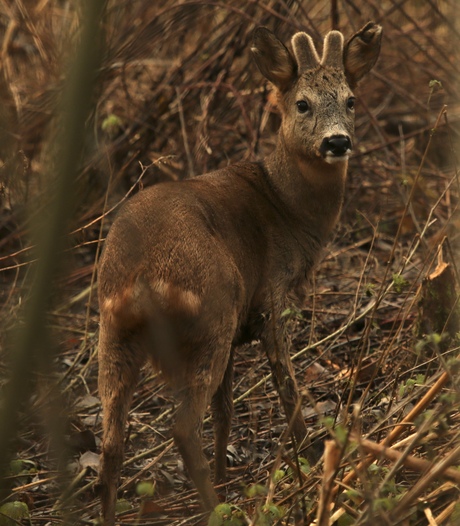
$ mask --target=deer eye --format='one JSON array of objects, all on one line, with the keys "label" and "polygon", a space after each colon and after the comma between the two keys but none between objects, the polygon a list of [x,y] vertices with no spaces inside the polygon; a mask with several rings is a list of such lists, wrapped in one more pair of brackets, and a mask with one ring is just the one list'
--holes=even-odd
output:
[{"label": "deer eye", "polygon": [[300,114],[301,113],[306,113],[309,109],[309,105],[305,100],[301,100],[296,102],[297,108]]},{"label": "deer eye", "polygon": [[349,97],[347,101],[347,105],[348,109],[353,110],[355,105],[355,97]]}]

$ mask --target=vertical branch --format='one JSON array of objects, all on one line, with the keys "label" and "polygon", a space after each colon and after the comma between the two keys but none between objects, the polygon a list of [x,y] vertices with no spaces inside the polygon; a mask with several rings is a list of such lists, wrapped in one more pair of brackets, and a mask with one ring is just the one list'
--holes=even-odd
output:
[{"label": "vertical branch", "polygon": [[101,39],[100,22],[104,9],[105,0],[87,0],[81,3],[82,23],[76,51],[72,54],[66,73],[67,79],[57,120],[60,131],[52,148],[56,154],[52,169],[48,167],[48,178],[47,213],[34,230],[36,264],[27,284],[29,295],[24,304],[22,322],[18,324],[13,343],[11,355],[10,379],[3,391],[3,398],[0,408],[0,492],[6,489],[5,474],[9,459],[8,451],[17,431],[19,412],[25,405],[32,391],[32,381],[34,372],[46,370],[52,358],[49,332],[47,326],[47,313],[55,288],[64,246],[64,238],[75,205],[76,183],[83,149],[85,124],[91,108],[91,98],[101,55]]},{"label": "vertical branch", "polygon": [[176,88],[177,97],[179,113],[181,128],[183,137],[184,147],[186,153],[188,164],[188,174],[190,178],[195,175],[194,165],[189,145],[186,127],[183,109],[182,102],[182,95],[179,89],[180,88]]},{"label": "vertical branch", "polygon": [[338,30],[339,28],[339,15],[338,4],[338,0],[331,0],[331,11],[330,9],[331,17],[331,29],[334,30]]}]

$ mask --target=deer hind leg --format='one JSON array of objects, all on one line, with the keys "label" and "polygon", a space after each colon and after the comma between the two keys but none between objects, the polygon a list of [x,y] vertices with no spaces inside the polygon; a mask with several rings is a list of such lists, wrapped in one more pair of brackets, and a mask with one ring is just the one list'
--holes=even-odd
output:
[{"label": "deer hind leg", "polygon": [[222,382],[213,397],[212,402],[212,409],[215,439],[215,473],[214,480],[215,484],[221,484],[226,482],[226,472],[227,450],[228,441],[231,427],[231,422],[233,414],[233,371],[234,367],[233,350],[232,350]]},{"label": "deer hind leg", "polygon": [[280,397],[286,416],[288,423],[291,427],[292,433],[296,439],[297,445],[306,444],[307,433],[307,428],[301,413],[301,401],[288,348],[288,344],[284,324],[280,322],[277,327],[267,327],[262,339],[262,343],[268,358],[271,367],[274,383]]},{"label": "deer hind leg", "polygon": [[124,453],[124,438],[126,421],[134,390],[137,384],[140,368],[143,363],[143,353],[139,346],[139,342],[133,342],[129,338],[123,339],[111,338],[102,326],[99,344],[99,373],[98,382],[103,411],[103,436],[99,483],[101,494],[103,520],[106,526],[111,526],[115,524],[115,508],[117,497],[117,490]]},{"label": "deer hind leg", "polygon": [[211,511],[219,503],[217,495],[211,482],[209,465],[202,448],[202,427],[203,417],[207,407],[209,399],[209,390],[198,387],[193,389],[189,388],[183,391],[181,404],[176,415],[176,422],[173,431],[173,435],[175,443],[183,459],[189,474],[196,486],[206,511]]},{"label": "deer hind leg", "polygon": [[192,358],[187,364],[186,371],[183,382],[184,385],[178,394],[181,404],[176,415],[176,421],[173,431],[174,440],[184,460],[185,465],[191,478],[196,485],[204,507],[206,511],[212,511],[219,503],[218,497],[211,480],[209,463],[204,454],[202,446],[202,425],[205,412],[214,395],[222,384],[226,372],[230,370],[227,365],[230,359],[231,349],[231,343],[228,339],[228,335],[233,333],[226,327],[214,328],[215,332],[206,338],[207,342],[196,346]]}]

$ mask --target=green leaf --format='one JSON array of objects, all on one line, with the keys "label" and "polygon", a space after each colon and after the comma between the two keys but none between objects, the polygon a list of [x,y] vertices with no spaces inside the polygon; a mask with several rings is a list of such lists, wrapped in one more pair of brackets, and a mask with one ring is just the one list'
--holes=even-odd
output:
[{"label": "green leaf", "polygon": [[337,521],[338,526],[351,526],[355,524],[355,519],[350,515],[346,513],[339,517],[338,522]]},{"label": "green leaf", "polygon": [[379,474],[382,472],[383,468],[382,466],[376,464],[372,464],[368,467],[368,471],[373,474]]},{"label": "green leaf", "polygon": [[22,472],[23,468],[23,464],[22,460],[18,459],[15,459],[10,461],[10,471],[13,476],[18,475]]},{"label": "green leaf", "polygon": [[449,521],[448,526],[455,526],[459,524],[460,524],[460,501],[455,504],[455,505]]},{"label": "green leaf", "polygon": [[265,504],[262,508],[262,512],[267,515],[274,519],[281,519],[284,514],[284,509],[281,507],[277,506],[273,504]]},{"label": "green leaf", "polygon": [[432,79],[429,83],[429,88],[433,90],[433,89],[438,88],[442,88],[442,84],[441,81],[434,79]]},{"label": "green leaf", "polygon": [[397,504],[397,500],[393,497],[386,497],[388,498],[383,498],[375,499],[372,504],[373,505],[373,509],[377,512],[382,510],[385,511],[389,511],[393,509],[396,505]]},{"label": "green leaf", "polygon": [[229,516],[231,515],[232,511],[232,509],[230,505],[226,503],[222,503],[222,504],[217,505],[214,510],[214,511],[217,515],[222,517]]},{"label": "green leaf", "polygon": [[210,515],[208,521],[207,526],[221,526],[224,524],[224,520],[223,517],[219,516],[214,510]]},{"label": "green leaf", "polygon": [[281,317],[286,317],[290,316],[293,312],[292,309],[288,308],[286,309],[281,313]]},{"label": "green leaf", "polygon": [[311,466],[309,462],[306,458],[302,457],[300,457],[298,458],[300,466],[302,472],[306,474],[310,473],[311,469]]},{"label": "green leaf", "polygon": [[375,290],[376,288],[374,284],[370,283],[369,283],[365,285],[365,291],[364,289],[365,294],[367,297],[371,297],[375,295]]},{"label": "green leaf", "polygon": [[10,460],[10,471],[13,476],[16,476],[22,474],[27,475],[32,473],[36,473],[37,469],[36,463],[30,460],[16,459]]},{"label": "green leaf", "polygon": [[152,497],[154,494],[155,487],[154,483],[153,483],[149,481],[142,481],[144,482],[139,482],[136,487],[136,494],[142,497]]},{"label": "green leaf", "polygon": [[27,504],[23,502],[19,501],[14,501],[12,502],[8,502],[4,504],[0,507],[0,526],[17,526],[17,523],[23,519],[29,517],[29,510]]},{"label": "green leaf", "polygon": [[122,122],[120,118],[113,114],[109,114],[103,121],[101,125],[102,130],[107,133],[111,137],[115,137],[122,127]]},{"label": "green leaf", "polygon": [[330,416],[324,416],[326,417],[322,417],[321,420],[322,425],[328,429],[333,429],[334,425],[334,418]]},{"label": "green leaf", "polygon": [[284,516],[285,512],[283,507],[272,504],[265,504],[258,509],[255,524],[257,526],[271,526],[278,522]]},{"label": "green leaf", "polygon": [[251,498],[261,495],[265,495],[268,493],[268,489],[264,486],[259,484],[255,484],[247,488],[245,492],[248,497]]},{"label": "green leaf", "polygon": [[342,447],[346,443],[348,434],[346,427],[342,425],[337,425],[334,430],[338,442]]},{"label": "green leaf", "polygon": [[118,499],[116,503],[115,509],[116,513],[120,513],[131,510],[132,509],[132,505],[128,500],[124,499]]},{"label": "green leaf", "polygon": [[244,524],[242,519],[243,515],[240,509],[232,506],[226,503],[222,503],[215,507],[208,520],[208,526],[243,526]]},{"label": "green leaf", "polygon": [[398,487],[394,478],[392,478],[386,482],[382,489],[382,493],[385,495],[394,495],[398,494]]},{"label": "green leaf", "polygon": [[409,284],[409,282],[404,279],[402,275],[396,273],[392,275],[393,283],[394,288],[397,293],[401,293],[405,287],[406,288]]},{"label": "green leaf", "polygon": [[358,491],[352,488],[345,490],[345,496],[355,503],[359,503],[362,499],[362,494]]}]

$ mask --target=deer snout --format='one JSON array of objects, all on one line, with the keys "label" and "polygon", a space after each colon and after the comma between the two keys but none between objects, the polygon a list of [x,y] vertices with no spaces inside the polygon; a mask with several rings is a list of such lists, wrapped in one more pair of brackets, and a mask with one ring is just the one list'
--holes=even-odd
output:
[{"label": "deer snout", "polygon": [[350,153],[352,149],[352,145],[351,141],[349,137],[345,135],[335,135],[328,137],[324,138],[321,144],[320,148],[320,152],[326,160],[333,160],[333,158],[338,158],[346,156]]}]

